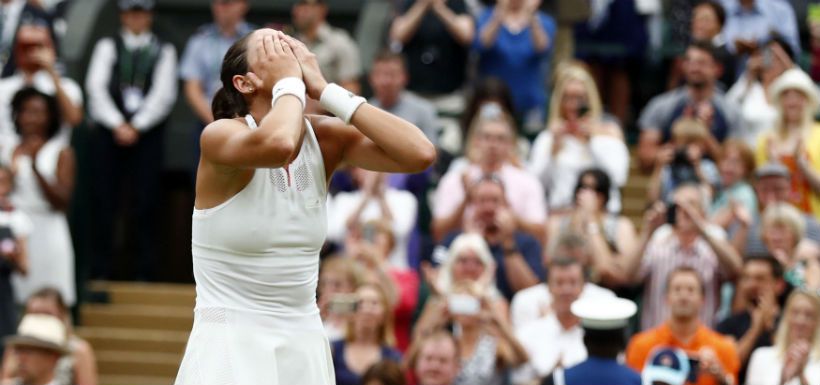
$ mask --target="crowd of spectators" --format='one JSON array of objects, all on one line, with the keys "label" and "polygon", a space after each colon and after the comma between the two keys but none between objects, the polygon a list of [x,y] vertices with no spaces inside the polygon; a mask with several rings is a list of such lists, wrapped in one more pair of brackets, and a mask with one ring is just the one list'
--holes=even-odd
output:
[{"label": "crowd of spectators", "polygon": [[[638,374],[680,348],[691,367],[679,384],[820,385],[820,89],[820,5],[788,0],[611,0],[579,1],[499,0],[396,0],[379,52],[366,67],[353,37],[327,22],[334,10],[323,0],[297,0],[286,30],[314,51],[328,79],[420,127],[440,151],[437,165],[418,175],[393,175],[348,168],[331,177],[328,200],[328,242],[323,251],[316,299],[330,340],[337,383],[374,385],[529,384],[586,361],[594,345],[570,307],[578,298],[628,298],[641,307],[631,323],[622,361]],[[218,65],[228,46],[257,27],[244,20],[251,8],[249,0],[211,0],[213,22],[200,28],[179,48],[153,32],[154,0],[118,0],[121,29],[94,43],[83,88],[63,74],[56,47],[65,32],[61,23],[66,1],[0,0],[0,316],[0,336],[12,336],[3,358],[2,379],[53,379],[60,384],[97,384],[92,348],[72,333],[68,309],[76,304],[75,262],[66,215],[75,185],[76,161],[71,145],[72,130],[85,120],[91,128],[94,190],[92,278],[111,279],[112,256],[134,244],[137,281],[156,279],[156,229],[166,125],[179,91],[195,116],[187,145],[198,155],[199,134],[213,119],[209,103],[220,84]],[[630,174],[641,179],[646,195],[623,199]],[[663,69],[645,101],[642,68]],[[638,198],[645,212],[641,221],[628,218],[621,213]],[[120,217],[133,222],[127,241],[114,235]],[[314,100],[307,110],[323,113]]]}]

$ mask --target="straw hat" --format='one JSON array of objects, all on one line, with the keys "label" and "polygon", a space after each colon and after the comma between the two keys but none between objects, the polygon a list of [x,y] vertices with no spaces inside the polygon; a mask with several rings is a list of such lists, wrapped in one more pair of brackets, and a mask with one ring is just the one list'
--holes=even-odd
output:
[{"label": "straw hat", "polygon": [[773,104],[779,104],[779,99],[782,93],[787,90],[794,89],[798,90],[807,96],[813,112],[817,110],[820,97],[817,87],[810,77],[803,71],[797,68],[793,68],[786,71],[777,78],[772,84],[770,90],[770,94]]},{"label": "straw hat", "polygon": [[37,314],[30,314],[24,316],[18,328],[17,334],[6,338],[5,343],[10,346],[24,346],[52,350],[62,355],[68,353],[66,346],[67,338],[65,326],[62,321],[55,317],[49,315]]}]

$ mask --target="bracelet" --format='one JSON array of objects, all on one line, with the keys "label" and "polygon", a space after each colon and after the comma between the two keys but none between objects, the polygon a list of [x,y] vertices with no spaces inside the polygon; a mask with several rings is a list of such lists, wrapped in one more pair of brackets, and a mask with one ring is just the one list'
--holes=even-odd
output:
[{"label": "bracelet", "polygon": [[306,87],[302,79],[294,77],[286,77],[278,81],[273,88],[272,93],[272,100],[271,105],[273,106],[280,97],[286,95],[292,95],[300,99],[303,111],[306,105],[305,94]]},{"label": "bracelet", "polygon": [[360,105],[366,102],[364,98],[356,95],[346,90],[340,86],[334,83],[330,83],[324,89],[320,97],[320,104],[323,108],[341,119],[348,125],[354,113]]}]

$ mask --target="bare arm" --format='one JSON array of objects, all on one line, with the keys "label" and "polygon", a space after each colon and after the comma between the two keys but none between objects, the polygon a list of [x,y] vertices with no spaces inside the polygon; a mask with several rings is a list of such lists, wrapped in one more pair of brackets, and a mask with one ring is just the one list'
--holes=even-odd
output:
[{"label": "bare arm", "polygon": [[798,154],[797,159],[797,163],[799,171],[803,174],[808,182],[811,189],[814,194],[820,195],[820,172],[819,172],[811,167],[805,154]]},{"label": "bare arm", "polygon": [[214,121],[213,115],[211,109],[205,96],[204,88],[202,84],[199,80],[190,79],[184,81],[184,94],[189,105],[193,110],[198,119],[208,125]]},{"label": "bare arm", "polygon": [[57,72],[52,70],[50,73],[54,83],[56,92],[55,94],[63,121],[73,127],[79,125],[83,119],[83,110],[82,106],[76,105],[66,92],[62,84],[61,78]]},{"label": "bare arm", "polygon": [[741,272],[743,263],[740,254],[734,249],[730,243],[725,240],[716,238],[707,231],[706,220],[699,214],[695,208],[687,204],[678,202],[678,205],[695,223],[701,236],[713,250],[717,256],[719,265],[723,270],[727,277],[731,278],[739,276]]},{"label": "bare arm", "polygon": [[74,188],[76,168],[76,163],[73,151],[67,147],[59,154],[57,169],[56,182],[52,184],[45,179],[36,167],[36,161],[32,163],[32,170],[41,189],[44,195],[54,209],[61,211],[66,211],[70,203],[72,193]]},{"label": "bare arm", "polygon": [[624,252],[624,258],[616,265],[620,270],[620,275],[625,280],[622,284],[632,284],[637,283],[640,273],[641,262],[654,232],[665,223],[666,209],[662,203],[658,203],[647,210],[644,216],[643,224],[640,231],[636,247]]},{"label": "bare arm", "polygon": [[544,52],[549,48],[550,44],[549,36],[548,35],[540,21],[537,10],[535,11],[532,18],[531,25],[531,35],[533,40],[533,44],[536,52]]},{"label": "bare arm", "polygon": [[75,364],[74,368],[75,376],[75,385],[98,385],[96,358],[94,352],[90,345],[86,341],[82,341],[79,345],[79,348],[73,353]]},{"label": "bare arm", "polygon": [[489,22],[479,31],[479,37],[481,46],[487,49],[492,48],[495,44],[497,36],[502,24],[502,10],[496,6],[495,10],[494,10]]},{"label": "bare arm", "polygon": [[540,243],[544,244],[545,240],[546,230],[546,226],[544,223],[530,222],[516,216],[516,221],[518,225],[519,230],[528,234],[532,236],[537,239]]},{"label": "bare arm", "polygon": [[658,150],[661,143],[661,132],[658,130],[644,130],[640,132],[637,155],[638,155],[639,165],[642,171],[646,174],[652,171],[655,164]]},{"label": "bare arm", "polygon": [[464,199],[458,206],[450,215],[442,217],[434,218],[432,222],[431,231],[435,242],[441,242],[447,234],[457,229],[462,227],[462,221],[467,204],[467,199]]},{"label": "bare arm", "polygon": [[[214,165],[223,166],[233,169],[266,168],[276,168],[287,164],[294,156],[304,130],[302,104],[299,98],[291,94],[284,94],[275,100],[272,107],[259,123],[256,129],[250,130],[242,123],[235,119],[221,119],[208,125],[201,136],[202,157]],[[260,34],[252,40],[256,48],[248,54],[255,54],[258,61],[257,73],[250,72],[246,74],[247,88],[239,91],[250,93],[253,88],[265,92],[281,79],[292,77],[301,78],[301,72],[298,61],[287,44],[282,44],[281,35],[266,35]]]},{"label": "bare arm", "polygon": [[204,130],[200,140],[203,158],[215,164],[232,168],[280,168],[293,158],[302,132],[303,125],[301,109],[301,102],[293,95],[284,95],[278,99],[271,110],[261,121],[257,129],[249,130],[246,125],[236,120],[230,119],[222,119],[209,124]]},{"label": "bare arm", "polygon": [[455,13],[447,6],[445,1],[436,1],[433,5],[433,11],[435,13],[445,26],[447,30],[457,42],[463,45],[468,45],[473,41],[475,25],[471,16],[463,14],[461,15]]},{"label": "bare arm", "polygon": [[500,340],[498,347],[498,357],[502,362],[504,368],[515,368],[529,361],[529,357],[526,351],[515,336],[509,323],[501,317],[497,316],[493,312],[493,318],[491,322],[493,322],[496,330],[495,331]]},{"label": "bare arm", "polygon": [[503,262],[505,269],[506,277],[511,289],[516,292],[538,284],[539,282],[538,278],[530,268],[521,252],[516,247],[514,239],[508,239],[503,242]]},{"label": "bare arm", "polygon": [[424,16],[431,4],[431,0],[417,0],[408,10],[405,14],[396,17],[391,26],[390,31],[390,39],[404,44],[411,39],[416,32]]}]

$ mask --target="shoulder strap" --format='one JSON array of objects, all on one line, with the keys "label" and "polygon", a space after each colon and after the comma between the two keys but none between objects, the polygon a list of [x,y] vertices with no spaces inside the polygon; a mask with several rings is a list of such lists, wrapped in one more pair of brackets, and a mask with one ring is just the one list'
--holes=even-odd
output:
[{"label": "shoulder strap", "polygon": [[257,124],[255,120],[251,114],[246,114],[245,117],[246,122],[251,129],[255,129],[258,128]]}]

